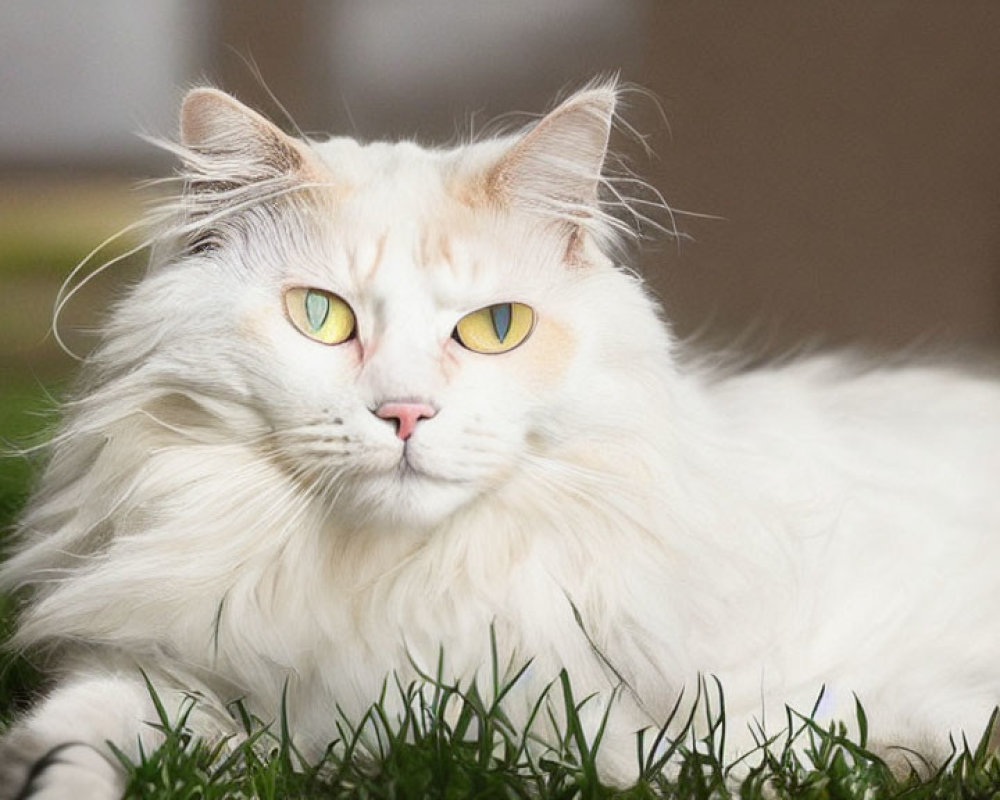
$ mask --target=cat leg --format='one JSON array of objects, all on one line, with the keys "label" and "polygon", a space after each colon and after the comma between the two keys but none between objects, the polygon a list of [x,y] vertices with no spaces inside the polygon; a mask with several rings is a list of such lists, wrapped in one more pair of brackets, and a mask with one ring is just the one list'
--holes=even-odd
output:
[{"label": "cat leg", "polygon": [[[0,800],[119,800],[125,788],[125,772],[107,744],[111,742],[131,759],[138,760],[139,746],[149,753],[162,741],[162,735],[151,723],[158,723],[158,716],[147,686],[142,679],[120,674],[92,674],[73,676],[58,686],[52,694],[0,739]],[[175,691],[165,690],[157,693],[170,714],[175,716],[185,696]]]}]

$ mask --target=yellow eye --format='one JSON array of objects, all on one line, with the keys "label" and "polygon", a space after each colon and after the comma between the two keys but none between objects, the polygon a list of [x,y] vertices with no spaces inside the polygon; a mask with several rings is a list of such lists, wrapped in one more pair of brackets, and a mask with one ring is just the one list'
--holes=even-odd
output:
[{"label": "yellow eye", "polygon": [[534,321],[534,312],[529,306],[520,303],[512,302],[492,305],[473,312],[461,318],[456,326],[453,336],[461,344],[468,349],[478,353],[493,354],[509,351],[527,339],[533,329]]},{"label": "yellow eye", "polygon": [[288,317],[296,328],[307,337],[324,344],[337,345],[349,339],[354,335],[356,323],[353,312],[348,304],[336,295],[322,290],[302,287],[297,287],[286,290],[284,298]]}]

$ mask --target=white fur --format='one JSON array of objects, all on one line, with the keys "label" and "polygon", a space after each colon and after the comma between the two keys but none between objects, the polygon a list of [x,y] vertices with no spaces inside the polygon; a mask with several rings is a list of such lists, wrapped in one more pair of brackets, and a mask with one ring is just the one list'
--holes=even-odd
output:
[{"label": "white fur", "polygon": [[[377,697],[385,677],[433,673],[442,647],[448,678],[469,679],[486,671],[493,625],[504,665],[535,661],[509,702],[515,719],[560,668],[567,667],[579,697],[597,691],[606,702],[622,675],[630,688],[615,707],[603,766],[614,780],[634,774],[634,730],[661,722],[683,689],[691,696],[700,674],[717,674],[725,689],[733,750],[751,747],[750,721],[778,732],[785,702],[807,711],[825,684],[828,717],[851,718],[856,692],[868,711],[872,736],[885,743],[945,747],[949,731],[978,735],[1000,697],[1000,643],[993,620],[1000,596],[1000,381],[943,367],[867,368],[829,356],[726,375],[688,365],[639,280],[613,265],[598,245],[611,237],[587,184],[566,180],[547,211],[535,184],[482,203],[455,199],[499,163],[519,186],[529,181],[514,138],[434,152],[411,144],[285,143],[305,158],[309,177],[270,174],[252,152],[262,121],[218,93],[205,93],[184,147],[189,188],[146,276],[117,307],[54,442],[47,471],[21,522],[22,543],[3,571],[5,585],[32,587],[16,643],[56,648],[68,681],[20,727],[58,745],[61,736],[39,720],[73,716],[74,735],[100,747],[112,719],[128,719],[117,740],[127,750],[152,714],[135,692],[139,666],[167,693],[194,687],[204,699],[195,726],[211,736],[227,729],[224,704],[241,696],[262,719],[276,719],[286,681],[291,728],[302,752],[316,756],[335,734],[336,708],[357,719]],[[557,160],[597,176],[606,138],[588,128],[575,151],[574,124],[612,116],[612,89],[596,86],[554,111],[529,165],[557,146]],[[449,337],[459,316],[509,299],[532,305],[539,322],[526,344],[500,357],[470,353]],[[334,290],[353,306],[359,338],[331,348],[299,335],[284,316],[280,292],[289,285]],[[398,398],[417,398],[438,408],[405,445],[413,470],[399,471],[403,444],[369,409]],[[213,161],[212,114],[225,117],[224,134],[241,139],[223,162]],[[90,708],[74,686],[125,686]],[[183,255],[183,239],[208,235],[214,246]],[[576,223],[585,232],[572,264],[566,262]],[[244,182],[232,151],[254,163]],[[433,244],[446,235],[449,257]]]}]

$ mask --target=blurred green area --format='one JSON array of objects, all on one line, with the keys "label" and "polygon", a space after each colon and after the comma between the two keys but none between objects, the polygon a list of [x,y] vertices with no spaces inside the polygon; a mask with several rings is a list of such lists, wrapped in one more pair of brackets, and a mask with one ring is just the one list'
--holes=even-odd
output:
[{"label": "blurred green area", "polygon": [[[44,444],[58,422],[58,403],[72,377],[77,362],[60,349],[50,331],[54,301],[61,285],[76,265],[96,247],[137,218],[140,211],[139,199],[122,178],[89,177],[81,179],[31,178],[0,178],[0,548],[5,549],[12,526],[44,461]],[[75,352],[83,354],[94,340],[83,332],[96,325],[110,295],[119,287],[124,273],[116,267],[77,294],[61,316],[60,332]],[[40,676],[25,657],[0,653],[0,726],[18,709],[40,683]],[[0,642],[8,640],[13,623],[14,598],[0,594]],[[95,267],[128,248],[128,242],[118,242],[98,254],[91,265]]]},{"label": "blurred green area", "polygon": [[[49,393],[56,388],[53,383],[48,386],[26,374],[6,368],[0,372],[0,476],[0,529],[6,534],[15,515],[23,504],[40,460],[19,451],[41,441],[51,420]],[[40,681],[40,675],[27,658],[3,652],[0,656],[0,727],[26,702]],[[12,632],[14,621],[14,598],[0,593],[0,643],[5,642]],[[0,290],[5,286],[0,278]]]},{"label": "blurred green area", "polygon": [[[140,199],[123,178],[100,176],[77,178],[0,176],[0,529],[6,530],[25,496],[41,458],[22,452],[43,442],[55,421],[56,403],[74,369],[75,361],[60,350],[50,330],[54,300],[64,280],[89,252],[137,218],[140,211]],[[82,331],[94,327],[113,287],[116,275],[109,275],[78,292],[61,317],[60,330],[69,346],[83,353],[92,342]],[[124,249],[126,244],[117,243],[93,259],[94,267]]]},{"label": "blurred green area", "polygon": [[[3,433],[0,449],[0,530],[4,530],[4,539],[13,519],[25,500],[40,461],[38,456],[19,452],[45,440],[45,432],[54,421],[51,393],[60,389],[53,383],[46,384],[30,376],[6,369],[0,373],[0,429]],[[41,681],[41,675],[28,658],[3,652],[0,656],[0,726],[25,704]],[[0,642],[5,642],[13,632],[15,599],[0,593]]]},{"label": "blurred green area", "polygon": [[[6,530],[25,496],[41,458],[23,452],[42,443],[55,421],[56,403],[75,366],[74,360],[61,351],[50,332],[53,304],[62,283],[75,266],[95,247],[133,221],[139,214],[139,199],[122,178],[95,176],[83,178],[25,177],[0,179],[0,529]],[[96,281],[76,296],[61,319],[60,330],[72,348],[84,353],[90,342],[79,332],[94,326],[111,290],[113,276],[103,283]],[[123,249],[120,244],[95,258],[95,265]]]},{"label": "blurred green area", "polygon": [[62,382],[55,379],[45,381],[15,370],[5,371],[0,376],[0,429],[3,433],[0,458],[0,526],[7,527],[22,504],[41,459],[38,454],[29,450],[43,443],[49,430],[56,420],[54,400],[62,391]]}]

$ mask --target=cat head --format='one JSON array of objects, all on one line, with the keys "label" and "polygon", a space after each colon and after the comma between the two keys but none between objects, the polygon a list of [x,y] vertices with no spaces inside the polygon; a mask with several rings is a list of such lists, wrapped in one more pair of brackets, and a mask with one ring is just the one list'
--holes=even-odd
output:
[{"label": "cat head", "polygon": [[115,330],[136,343],[146,330],[145,369],[165,375],[155,380],[208,407],[208,397],[240,408],[238,437],[328,502],[342,523],[429,526],[518,479],[543,472],[547,461],[627,412],[627,372],[641,372],[640,354],[663,353],[664,331],[636,278],[612,265],[606,251],[622,226],[601,207],[599,192],[616,102],[616,87],[605,83],[577,92],[530,128],[517,134],[447,149],[426,149],[409,142],[364,144],[343,137],[320,142],[292,138],[261,116],[215,89],[195,89],[183,101],[179,152],[184,162],[181,222],[172,230],[180,243],[120,309]]}]

